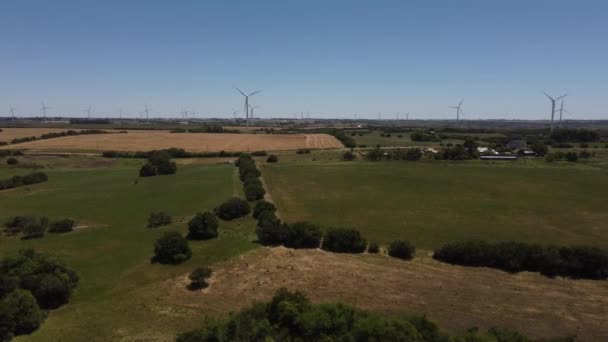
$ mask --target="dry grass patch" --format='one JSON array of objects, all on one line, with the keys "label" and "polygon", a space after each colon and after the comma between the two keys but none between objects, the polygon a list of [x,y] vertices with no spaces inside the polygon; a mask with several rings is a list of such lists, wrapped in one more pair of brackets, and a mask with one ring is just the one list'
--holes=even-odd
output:
[{"label": "dry grass patch", "polygon": [[390,315],[425,314],[445,329],[459,331],[475,326],[482,328],[501,326],[517,330],[532,338],[559,336],[577,334],[581,341],[608,340],[608,281],[573,280],[560,278],[552,279],[533,273],[511,274],[491,269],[454,266],[440,263],[427,256],[420,257],[409,263],[379,255],[348,255],[327,253],[320,250],[295,250],[280,248],[265,248],[248,253],[216,267],[208,288],[194,292],[186,290],[187,278],[181,277],[165,282],[157,298],[165,298],[167,307],[198,308],[209,314],[219,314],[237,310],[255,301],[266,301],[280,287],[303,291],[315,302],[341,301],[366,309]]},{"label": "dry grass patch", "polygon": [[6,147],[12,148],[39,150],[79,150],[102,151],[106,150],[127,151],[143,151],[175,147],[194,152],[221,151],[292,150],[303,148],[339,148],[343,145],[332,136],[324,134],[304,134],[282,135],[248,134],[189,133],[171,133],[167,131],[129,131],[128,134],[107,134],[72,136],[28,142]]}]

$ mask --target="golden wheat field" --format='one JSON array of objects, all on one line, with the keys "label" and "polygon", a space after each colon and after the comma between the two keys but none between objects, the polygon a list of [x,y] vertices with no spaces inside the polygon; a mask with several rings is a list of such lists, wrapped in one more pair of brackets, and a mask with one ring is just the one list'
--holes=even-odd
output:
[{"label": "golden wheat field", "polygon": [[[38,150],[63,150],[96,151],[112,150],[121,151],[143,151],[175,147],[194,152],[219,151],[292,150],[302,148],[311,148],[315,149],[328,148],[339,148],[344,146],[332,136],[325,134],[301,134],[279,135],[251,134],[189,133],[171,133],[167,131],[128,131],[128,133],[81,135],[34,141],[7,146],[4,148]],[[45,132],[36,133],[23,136],[39,135]]]}]

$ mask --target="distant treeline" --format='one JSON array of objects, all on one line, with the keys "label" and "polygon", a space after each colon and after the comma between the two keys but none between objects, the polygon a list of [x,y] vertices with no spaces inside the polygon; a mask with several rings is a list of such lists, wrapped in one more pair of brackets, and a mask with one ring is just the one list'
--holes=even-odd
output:
[{"label": "distant treeline", "polygon": [[49,177],[45,173],[41,172],[36,172],[21,176],[17,175],[8,179],[0,180],[0,190],[10,189],[25,185],[40,183],[47,181]]},{"label": "distant treeline", "polygon": [[550,139],[556,142],[562,143],[563,142],[587,142],[598,141],[600,137],[599,133],[597,131],[585,129],[557,129],[550,135]]},{"label": "distant treeline", "polygon": [[0,157],[15,156],[19,156],[24,154],[21,151],[17,150],[6,150],[2,149],[1,151],[0,149]]},{"label": "distant treeline", "polygon": [[92,119],[74,118],[69,120],[70,125],[71,124],[110,124],[113,122],[109,119],[100,119],[98,118]]},{"label": "distant treeline", "polygon": [[[113,132],[108,132],[103,130],[91,129],[86,130],[81,130],[79,131],[71,130],[60,132],[56,132],[46,133],[36,137],[35,136],[18,138],[11,140],[11,144],[15,144],[27,142],[32,141],[41,140],[71,136],[85,135],[94,134],[109,134]],[[119,133],[126,133],[126,131],[122,131]]]},{"label": "distant treeline", "polygon": [[[106,158],[134,158],[147,159],[152,155],[159,152],[165,152],[172,158],[204,158],[227,157],[238,157],[245,152],[229,152],[225,151],[213,152],[189,152],[179,148],[170,148],[159,150],[130,152],[122,151],[115,151],[111,150],[102,152],[102,156]],[[256,156],[264,156],[268,154],[264,151],[255,151],[250,154]]]},{"label": "distant treeline", "polygon": [[204,125],[191,128],[178,128],[171,131],[171,133],[242,133],[237,130],[231,130],[223,128],[221,125]]},{"label": "distant treeline", "polygon": [[468,266],[492,267],[510,272],[519,272],[523,271],[538,272],[547,276],[564,276],[576,278],[597,279],[608,279],[608,251],[593,247],[581,246],[570,247],[544,246],[515,242],[500,242],[494,243],[482,241],[468,241],[464,242],[447,244],[435,251],[434,258],[444,262]]}]

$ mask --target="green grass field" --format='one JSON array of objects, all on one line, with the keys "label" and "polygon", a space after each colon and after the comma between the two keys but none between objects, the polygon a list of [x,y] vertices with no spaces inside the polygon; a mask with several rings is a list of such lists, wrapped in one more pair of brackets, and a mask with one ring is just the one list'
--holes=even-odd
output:
[{"label": "green grass field", "polygon": [[[8,217],[21,214],[43,215],[52,218],[70,217],[86,227],[64,235],[50,234],[36,240],[21,240],[17,237],[0,237],[0,256],[11,254],[22,248],[32,248],[57,255],[78,272],[80,282],[69,304],[51,313],[40,329],[31,335],[20,337],[17,341],[80,341],[87,340],[104,341],[128,339],[148,333],[151,340],[159,336],[170,340],[173,335],[198,323],[204,312],[193,312],[185,317],[165,314],[153,308],[154,304],[160,305],[159,299],[151,296],[163,281],[185,274],[197,266],[211,264],[231,257],[254,247],[254,221],[250,218],[220,224],[220,238],[209,241],[191,242],[194,257],[180,266],[164,266],[150,263],[154,240],[166,230],[186,231],[186,222],[197,211],[211,210],[222,201],[241,192],[241,185],[232,166],[226,165],[191,165],[181,167],[176,175],[145,178],[135,183],[138,169],[134,161],[125,161],[108,167],[79,169],[71,168],[42,169],[49,174],[49,182],[0,192],[0,222],[4,222]],[[173,215],[173,226],[154,229],[146,228],[148,213],[153,210],[165,210]],[[3,166],[0,170],[0,178],[27,171],[7,169]],[[183,308],[171,307],[176,313]]]},{"label": "green grass field", "polygon": [[368,240],[386,244],[395,239],[409,239],[422,249],[436,248],[443,243],[473,238],[492,240],[513,240],[539,243],[608,245],[608,215],[605,189],[608,189],[608,175],[605,169],[581,166],[550,166],[540,162],[522,160],[516,164],[472,162],[457,163],[441,162],[378,162],[293,162],[264,165],[262,172],[283,218],[288,221],[307,220],[330,226],[345,226],[359,229]]}]

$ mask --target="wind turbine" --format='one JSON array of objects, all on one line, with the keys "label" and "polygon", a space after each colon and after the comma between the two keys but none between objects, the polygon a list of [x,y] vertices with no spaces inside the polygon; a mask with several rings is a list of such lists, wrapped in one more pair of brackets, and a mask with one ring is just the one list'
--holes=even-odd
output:
[{"label": "wind turbine", "polygon": [[545,92],[543,93],[548,97],[551,102],[552,107],[551,114],[550,132],[552,133],[554,129],[554,117],[556,109],[555,110],[555,105],[556,101],[562,99],[568,95],[566,94],[565,94],[559,97],[555,98],[552,97]]},{"label": "wind turbine", "polygon": [[43,101],[41,103],[41,111],[43,114],[44,121],[46,121],[47,111],[49,109],[51,109],[51,107],[47,107]]},{"label": "wind turbine", "polygon": [[462,102],[463,104],[464,99],[461,99],[461,100],[458,105],[459,106],[450,106],[450,108],[456,109],[457,118],[457,122],[460,122],[460,115],[462,111],[461,108]]},{"label": "wind turbine", "polygon": [[562,97],[561,102],[561,103],[559,111],[560,112],[559,119],[559,124],[561,128],[563,114],[564,110],[564,100]]},{"label": "wind turbine", "polygon": [[261,92],[263,90],[260,90],[250,93],[247,95],[242,91],[238,88],[235,87],[235,89],[245,97],[244,110],[245,110],[246,118],[246,125],[249,126],[249,103],[248,101],[249,97]]},{"label": "wind turbine", "polygon": [[147,121],[149,118],[149,112],[150,112],[149,108],[147,104],[145,104],[145,109],[143,113],[145,113],[146,119]]},{"label": "wind turbine", "polygon": [[17,108],[10,106],[9,107],[9,115],[14,121],[15,119],[15,109]]},{"label": "wind turbine", "polygon": [[85,113],[87,113],[87,116],[90,121],[91,117],[91,111],[92,107],[91,106],[87,106],[89,107],[82,111]]},{"label": "wind turbine", "polygon": [[252,119],[256,118],[254,116],[254,109],[260,108],[260,106],[250,106],[251,114],[250,116],[251,118]]}]

